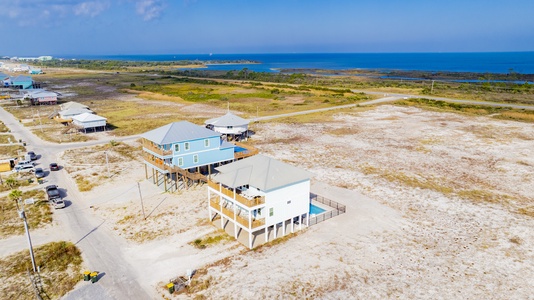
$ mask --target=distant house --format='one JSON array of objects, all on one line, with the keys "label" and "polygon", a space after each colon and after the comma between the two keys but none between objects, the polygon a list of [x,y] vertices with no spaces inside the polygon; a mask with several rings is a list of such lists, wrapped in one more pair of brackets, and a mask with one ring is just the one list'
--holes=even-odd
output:
[{"label": "distant house", "polygon": [[248,130],[248,125],[250,121],[237,116],[230,112],[220,117],[211,119],[204,122],[207,128],[211,129],[233,139],[237,138],[238,139],[246,137]]},{"label": "distant house", "polygon": [[[304,219],[308,220],[310,208],[310,179],[312,174],[306,171],[266,156],[260,154],[228,164],[217,167],[218,174],[214,175],[208,183],[208,206],[210,221],[213,221],[216,217],[220,217],[220,227],[227,231],[231,231],[234,237],[244,243],[251,249],[262,242],[258,240],[261,233],[265,242],[284,236],[289,232],[294,232],[295,223],[298,222],[300,228]],[[242,232],[247,233],[246,237],[241,236]]]},{"label": "distant house", "polygon": [[11,83],[10,76],[4,73],[0,73],[0,84],[2,87],[6,87],[10,86]]},{"label": "distant house", "polygon": [[89,107],[83,104],[76,102],[71,101],[69,102],[68,102],[61,104],[60,105],[61,110],[78,109],[89,109]]},{"label": "distant house", "polygon": [[72,124],[77,127],[84,130],[86,133],[87,129],[92,129],[95,131],[99,129],[104,129],[104,131],[107,124],[106,121],[107,119],[103,117],[90,113],[83,113],[83,114],[72,116]]},{"label": "distant house", "polygon": [[64,120],[72,119],[72,117],[86,113],[90,113],[93,114],[94,112],[90,111],[92,110],[81,108],[70,108],[72,109],[62,110],[58,112],[59,118],[63,119]]},{"label": "distant house", "polygon": [[41,74],[43,73],[41,69],[35,68],[30,68],[28,72],[30,74]]},{"label": "distant house", "polygon": [[57,93],[52,92],[41,89],[31,89],[24,92],[24,98],[29,99],[32,105],[48,105],[57,104]]},{"label": "distant house", "polygon": [[34,83],[31,77],[29,76],[19,75],[19,76],[12,78],[11,79],[11,86],[21,89],[29,89],[33,88],[33,85]]}]

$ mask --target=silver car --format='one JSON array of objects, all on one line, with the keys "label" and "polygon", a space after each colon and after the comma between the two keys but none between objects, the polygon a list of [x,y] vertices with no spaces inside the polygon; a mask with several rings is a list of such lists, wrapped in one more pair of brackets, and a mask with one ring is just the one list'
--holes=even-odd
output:
[{"label": "silver car", "polygon": [[59,198],[56,198],[52,200],[52,203],[55,209],[65,208],[63,207],[65,207],[65,203],[63,199]]}]

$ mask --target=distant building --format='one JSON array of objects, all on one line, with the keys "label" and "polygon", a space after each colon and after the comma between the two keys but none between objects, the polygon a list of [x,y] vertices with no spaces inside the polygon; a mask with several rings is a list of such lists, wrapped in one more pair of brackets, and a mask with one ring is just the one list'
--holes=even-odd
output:
[{"label": "distant building", "polygon": [[28,72],[30,74],[41,74],[43,73],[41,69],[37,68],[30,68]]},{"label": "distant building", "polygon": [[24,98],[29,99],[32,105],[46,105],[57,104],[57,93],[40,89],[31,89],[23,92]]},{"label": "distant building", "polygon": [[237,116],[230,112],[220,117],[211,119],[205,121],[206,127],[222,134],[226,136],[228,140],[233,139],[241,139],[247,137],[248,125],[250,121]]},{"label": "distant building", "polygon": [[14,78],[11,78],[11,86],[21,89],[29,89],[33,88],[33,85],[34,83],[31,77],[29,76],[20,75]]},{"label": "distant building", "polygon": [[83,104],[77,102],[71,101],[61,104],[60,105],[61,110],[78,109],[89,109],[89,107]]},{"label": "distant building", "polygon": [[84,113],[82,114],[73,116],[72,119],[72,124],[78,128],[83,129],[85,133],[86,131],[87,133],[87,129],[93,129],[93,131],[95,131],[99,129],[101,129],[105,130],[107,123],[106,124],[107,119],[103,117],[90,113]]},{"label": "distant building", "polygon": [[[255,244],[262,244],[258,237],[262,234],[265,242],[284,236],[289,232],[293,233],[297,222],[301,228],[303,220],[308,220],[310,208],[310,179],[312,174],[306,171],[266,156],[260,154],[215,168],[218,172],[208,183],[208,206],[210,221],[220,218],[220,227],[227,231],[231,231],[234,237],[252,249]],[[246,233],[247,237],[242,237],[240,233]]]},{"label": "distant building", "polygon": [[67,120],[72,119],[72,117],[86,113],[90,113],[93,114],[95,113],[90,110],[85,108],[70,108],[72,109],[63,110],[59,111],[58,114],[59,118],[63,120]]}]

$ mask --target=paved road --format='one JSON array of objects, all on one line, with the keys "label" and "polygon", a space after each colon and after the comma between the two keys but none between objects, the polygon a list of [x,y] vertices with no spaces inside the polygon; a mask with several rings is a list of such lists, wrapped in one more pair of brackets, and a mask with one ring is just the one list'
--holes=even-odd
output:
[{"label": "paved road", "polygon": [[[74,242],[81,249],[85,265],[95,271],[99,271],[104,274],[97,283],[98,287],[94,288],[91,284],[83,285],[83,283],[72,293],[64,298],[69,299],[150,299],[149,293],[143,288],[137,277],[142,270],[137,273],[124,257],[121,249],[126,247],[125,242],[105,226],[105,221],[94,215],[81,194],[77,189],[76,184],[64,170],[50,172],[46,179],[49,184],[57,184],[61,189],[63,195],[68,205],[65,209],[54,211],[54,219],[59,225],[52,230],[61,231],[59,235],[62,239]],[[65,149],[87,146],[102,143],[107,141],[94,141],[82,143],[64,144],[55,144],[41,140],[31,133],[29,129],[20,124],[12,115],[0,107],[0,118],[10,129],[15,138],[26,141],[28,150],[34,151],[42,157],[36,162],[48,171],[48,163],[58,160],[57,154]],[[47,242],[48,238],[38,236],[41,231],[37,231],[33,238],[38,242]],[[20,249],[26,249],[24,239],[22,237]],[[120,138],[115,140],[135,139],[136,136]],[[18,240],[14,238],[9,241],[18,244]]]}]

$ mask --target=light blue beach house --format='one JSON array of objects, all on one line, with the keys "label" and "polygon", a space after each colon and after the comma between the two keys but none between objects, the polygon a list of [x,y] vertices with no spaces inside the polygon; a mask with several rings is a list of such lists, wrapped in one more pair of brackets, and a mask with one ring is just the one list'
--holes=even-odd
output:
[{"label": "light blue beach house", "polygon": [[172,191],[173,184],[178,190],[178,181],[182,181],[187,188],[190,182],[207,182],[206,175],[210,175],[213,166],[221,163],[233,161],[236,157],[235,150],[239,151],[239,159],[245,151],[251,155],[256,153],[222,140],[221,134],[201,126],[185,121],[168,124],[145,133],[141,135],[143,148],[143,155],[145,162],[145,168],[146,178],[149,179],[148,168],[152,169],[153,182],[159,185],[163,184],[166,190],[170,186]]},{"label": "light blue beach house", "polygon": [[31,77],[29,76],[20,75],[16,77],[11,79],[11,86],[21,89],[29,89],[33,88],[33,83],[34,83]]}]

